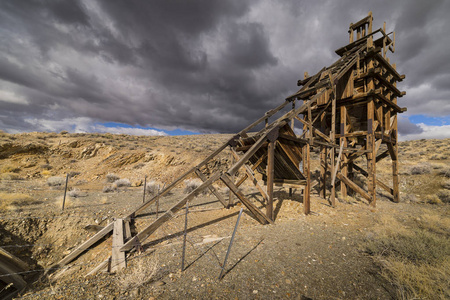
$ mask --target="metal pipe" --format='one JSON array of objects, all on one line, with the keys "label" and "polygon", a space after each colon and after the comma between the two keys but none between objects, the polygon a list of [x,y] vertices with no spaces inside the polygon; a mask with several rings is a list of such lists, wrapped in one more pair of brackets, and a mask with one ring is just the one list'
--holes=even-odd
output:
[{"label": "metal pipe", "polygon": [[226,263],[232,246],[233,242],[238,226],[243,210],[241,207],[238,217],[230,242],[225,258],[224,262],[222,266],[221,272],[218,279],[220,280],[222,279],[225,268]]}]

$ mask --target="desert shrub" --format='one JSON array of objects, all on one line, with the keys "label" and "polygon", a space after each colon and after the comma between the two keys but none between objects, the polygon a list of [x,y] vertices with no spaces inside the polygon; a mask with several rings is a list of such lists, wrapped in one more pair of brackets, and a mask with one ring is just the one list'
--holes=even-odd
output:
[{"label": "desert shrub", "polygon": [[137,164],[132,168],[136,169],[140,169],[146,165],[143,163],[139,163]]},{"label": "desert shrub", "polygon": [[70,190],[68,193],[69,196],[75,198],[82,197],[85,195],[77,188],[73,188],[75,189]]},{"label": "desert shrub", "polygon": [[439,169],[438,175],[441,176],[445,177],[446,178],[450,178],[450,168],[444,168],[440,170]]},{"label": "desert shrub", "polygon": [[131,183],[129,179],[123,178],[125,179],[119,179],[115,181],[114,181],[113,185],[117,187],[127,187],[131,186]]},{"label": "desert shrub", "polygon": [[439,192],[438,190],[437,197],[444,203],[450,203],[450,190],[440,190]]},{"label": "desert shrub", "polygon": [[112,173],[110,173],[106,175],[106,178],[108,183],[112,183],[120,179],[121,178],[117,175]]},{"label": "desert shrub", "polygon": [[62,135],[66,135],[70,132],[66,131],[61,131],[60,134]]},{"label": "desert shrub", "polygon": [[108,193],[115,192],[117,189],[117,187],[113,185],[109,184],[110,185],[106,185],[103,189],[103,193]]},{"label": "desert shrub", "polygon": [[63,177],[53,176],[54,177],[49,177],[47,180],[47,184],[50,186],[61,186],[65,184],[65,179]]},{"label": "desert shrub", "polygon": [[18,174],[14,173],[2,173],[4,174],[0,174],[0,180],[22,180],[22,179]]},{"label": "desert shrub", "polygon": [[411,166],[410,172],[412,175],[416,175],[427,174],[431,173],[431,167],[429,164],[423,163],[422,164],[418,164],[412,167]]},{"label": "desert shrub", "polygon": [[149,181],[151,182],[147,182],[146,189],[146,193],[150,195],[156,195],[158,193],[160,186],[157,182],[153,181]]},{"label": "desert shrub", "polygon": [[0,192],[0,211],[5,210],[13,209],[18,206],[23,206],[32,203],[34,199],[30,196],[26,194],[18,193],[8,193]]},{"label": "desert shrub", "polygon": [[[199,187],[202,183],[200,180],[194,179],[189,179],[184,181],[184,186],[185,186],[183,191],[185,194],[189,194]],[[201,192],[203,194],[207,194],[207,190],[205,189]]]}]

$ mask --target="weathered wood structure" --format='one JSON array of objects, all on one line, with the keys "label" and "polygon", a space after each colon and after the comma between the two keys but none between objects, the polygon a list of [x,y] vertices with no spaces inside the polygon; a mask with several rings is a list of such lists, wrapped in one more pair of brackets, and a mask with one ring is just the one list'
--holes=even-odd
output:
[{"label": "weathered wood structure", "polygon": [[[125,265],[122,261],[126,257],[119,253],[139,248],[148,237],[184,207],[188,202],[205,189],[209,189],[226,208],[233,205],[233,198],[226,199],[213,187],[216,182],[222,182],[259,222],[265,224],[274,222],[273,205],[274,185],[299,188],[303,190],[304,214],[310,214],[311,174],[311,148],[316,147],[320,149],[320,175],[318,179],[321,198],[329,196],[330,205],[336,205],[336,188],[339,184],[342,195],[346,196],[349,192],[361,195],[370,205],[375,206],[377,185],[391,193],[394,202],[399,202],[398,175],[397,119],[397,114],[407,110],[397,105],[397,98],[406,94],[397,88],[396,83],[403,80],[405,76],[398,73],[394,64],[390,64],[387,52],[395,50],[395,33],[386,33],[385,27],[372,31],[372,13],[349,27],[349,44],[335,51],[341,57],[329,67],[324,68],[312,77],[305,73],[304,79],[298,81],[300,89],[281,104],[245,128],[197,165],[171,183],[158,195],[144,203],[129,215],[109,225],[57,264],[61,267],[74,259],[83,251],[114,230],[113,257],[121,263],[113,263],[113,269],[119,269]],[[155,202],[184,180],[194,174],[204,181],[201,185],[134,236],[127,229],[123,230],[122,225],[126,227]],[[205,165],[228,148],[235,162],[228,170],[211,170],[205,173]],[[390,155],[392,162],[392,187],[376,179],[376,163]],[[263,211],[238,189],[248,179],[259,191],[265,202]],[[366,188],[357,184],[353,179],[354,172],[358,172],[367,178]],[[280,117],[269,123],[269,119],[286,108],[291,108]],[[366,169],[354,162],[361,156],[367,163]],[[302,134],[298,136],[294,130],[295,123],[301,124]],[[256,128],[263,128],[255,133],[250,131]],[[106,267],[106,262],[94,270]],[[331,186],[330,192],[326,186]]]}]

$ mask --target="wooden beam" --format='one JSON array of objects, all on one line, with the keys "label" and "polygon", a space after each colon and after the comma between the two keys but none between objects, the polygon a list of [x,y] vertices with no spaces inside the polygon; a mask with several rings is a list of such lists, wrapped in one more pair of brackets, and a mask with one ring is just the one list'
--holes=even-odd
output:
[{"label": "wooden beam", "polygon": [[76,258],[82,253],[112,231],[114,226],[114,222],[110,223],[105,227],[79,246],[73,251],[61,260],[56,264],[51,267],[50,269],[62,267],[69,263]]},{"label": "wooden beam", "polygon": [[337,178],[342,181],[346,184],[354,191],[358,193],[363,197],[370,202],[371,202],[371,196],[355,183],[349,179],[345,176],[344,177],[341,173],[337,173]]},{"label": "wooden beam", "polygon": [[274,157],[275,145],[275,141],[270,141],[270,142],[268,146],[268,155],[267,172],[266,170],[267,176],[267,190],[268,200],[266,204],[266,215],[268,219],[274,220],[273,215],[273,192],[274,170]]},{"label": "wooden beam", "polygon": [[112,246],[111,267],[111,272],[116,272],[126,267],[125,253],[120,251],[120,248],[123,246],[124,242],[123,219],[117,219],[114,223]]},{"label": "wooden beam", "polygon": [[[246,173],[247,178],[250,178],[252,182],[257,188],[266,202],[267,204],[268,198],[269,198],[267,193],[261,186],[258,182],[258,180],[254,177],[253,173],[254,169],[246,165],[244,165],[244,166]],[[239,158],[239,157],[237,153],[232,149],[234,155],[237,161]],[[235,186],[240,186],[238,185],[237,185]]]},{"label": "wooden beam", "polygon": [[[387,185],[382,182],[378,179],[376,179],[376,183],[382,188],[387,191],[392,195],[393,195],[394,190]],[[360,172],[363,176],[367,177],[368,175],[367,171],[362,168],[359,166],[355,164],[353,164],[354,169]]]},{"label": "wooden beam", "polygon": [[187,196],[173,206],[152,223],[146,227],[131,239],[125,243],[123,247],[119,250],[123,251],[127,251],[140,244],[145,240],[162,225],[168,221],[173,217],[175,213],[182,209],[185,206],[186,202],[192,199],[202,191],[212,184],[214,182],[220,178],[222,172],[218,171],[211,175],[209,179],[204,182]]},{"label": "wooden beam", "polygon": [[272,131],[266,133],[261,136],[246,153],[242,156],[240,160],[235,163],[227,172],[230,175],[234,175],[238,171],[240,167],[248,161],[261,147],[266,141],[268,135],[273,131],[279,131],[278,127],[272,129]]},{"label": "wooden beam", "polygon": [[238,135],[242,135],[247,133],[250,130],[271,116],[275,114],[286,106],[290,101],[288,101],[286,100],[285,102],[274,109],[267,112],[266,113],[263,117],[259,118],[259,119],[248,126],[239,132]]},{"label": "wooden beam", "polygon": [[228,146],[231,141],[226,143],[225,143],[215,151],[207,157],[200,163],[190,169],[170,184],[157,195],[145,203],[141,205],[134,211],[128,215],[125,219],[129,219],[135,216],[141,212],[152,204],[158,199],[166,194],[179,183],[186,178],[195,171],[208,163],[212,159],[224,150]]},{"label": "wooden beam", "polygon": [[[222,204],[224,207],[228,207],[228,205],[226,201],[223,196],[219,193],[212,183],[208,188],[216,197]],[[204,182],[208,179],[207,178],[201,171],[202,170],[197,169],[195,172],[198,177]]]},{"label": "wooden beam", "polygon": [[273,221],[270,219],[264,214],[246,198],[243,194],[235,185],[231,180],[230,176],[226,173],[219,178],[224,182],[225,186],[226,185],[232,190],[239,199],[249,210],[262,224],[264,224],[268,223],[273,224]]},{"label": "wooden beam", "polygon": [[306,185],[304,189],[303,198],[303,202],[304,214],[306,215],[310,214],[311,209],[310,208],[310,192],[311,188],[310,167],[310,145],[305,145],[303,148],[303,173],[306,177]]}]

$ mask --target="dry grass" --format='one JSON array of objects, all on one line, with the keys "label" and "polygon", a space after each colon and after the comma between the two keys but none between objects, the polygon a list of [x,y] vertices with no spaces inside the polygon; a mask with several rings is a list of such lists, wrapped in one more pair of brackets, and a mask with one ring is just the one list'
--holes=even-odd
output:
[{"label": "dry grass", "polygon": [[22,179],[18,174],[14,173],[6,172],[8,173],[4,173],[0,174],[0,180],[22,180]]},{"label": "dry grass", "polygon": [[388,216],[381,220],[381,225],[375,238],[366,242],[366,251],[373,256],[380,267],[382,276],[389,281],[396,287],[398,299],[448,299],[450,295],[450,287],[449,283],[450,273],[450,231],[450,219],[447,215],[427,209],[421,217],[400,222],[396,219]]},{"label": "dry grass", "polygon": [[128,267],[118,274],[118,280],[116,281],[120,289],[131,290],[139,287],[153,280],[158,270],[158,261],[155,255],[148,255],[140,257],[130,263]]},{"label": "dry grass", "polygon": [[0,211],[4,211],[11,210],[27,205],[33,202],[34,200],[32,197],[26,194],[18,193],[8,193],[0,192]]}]

